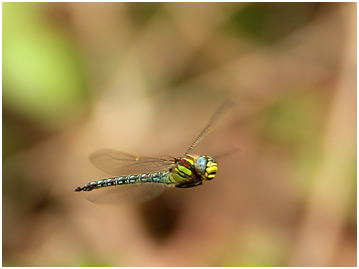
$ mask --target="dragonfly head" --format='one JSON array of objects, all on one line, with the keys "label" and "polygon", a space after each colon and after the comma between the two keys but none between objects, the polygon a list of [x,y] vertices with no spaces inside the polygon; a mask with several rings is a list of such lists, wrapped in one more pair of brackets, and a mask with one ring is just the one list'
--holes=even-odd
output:
[{"label": "dragonfly head", "polygon": [[215,176],[218,169],[217,163],[212,157],[204,155],[202,155],[196,159],[196,169],[200,176],[205,180],[212,180]]}]

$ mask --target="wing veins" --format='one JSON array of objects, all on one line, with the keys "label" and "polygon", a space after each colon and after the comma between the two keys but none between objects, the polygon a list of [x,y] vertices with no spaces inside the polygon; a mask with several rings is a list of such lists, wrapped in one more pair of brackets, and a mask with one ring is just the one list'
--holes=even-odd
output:
[{"label": "wing veins", "polygon": [[89,156],[91,162],[94,166],[103,171],[117,176],[121,175],[137,173],[147,173],[154,172],[157,170],[164,170],[168,168],[175,163],[175,158],[171,157],[166,157],[162,156],[157,158],[158,157],[141,157],[125,153],[118,151],[107,149],[102,149],[104,150],[99,150],[93,153]]},{"label": "wing veins", "polygon": [[222,103],[212,115],[206,125],[198,136],[188,149],[185,154],[189,154],[193,149],[196,146],[211,132],[213,131],[229,112],[231,108],[232,108],[234,104],[232,100],[228,99]]}]

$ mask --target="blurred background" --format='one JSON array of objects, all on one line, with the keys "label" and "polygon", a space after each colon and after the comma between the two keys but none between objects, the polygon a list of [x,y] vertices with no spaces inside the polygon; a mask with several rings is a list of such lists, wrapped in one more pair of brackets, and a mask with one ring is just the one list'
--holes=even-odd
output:
[{"label": "blurred background", "polygon": [[[356,3],[3,3],[3,93],[2,97],[3,129],[3,266],[356,266],[357,241],[356,170]],[[162,155],[181,156],[198,135],[218,106],[229,97],[236,103],[232,113],[192,152],[217,156],[237,148],[241,150],[218,159],[219,171],[215,179],[199,187],[188,189],[171,188],[153,200],[139,205],[100,205],[91,203],[80,193],[72,192],[75,187],[109,176],[91,165],[88,158],[89,153],[102,148],[110,148],[136,154],[151,156]]]}]

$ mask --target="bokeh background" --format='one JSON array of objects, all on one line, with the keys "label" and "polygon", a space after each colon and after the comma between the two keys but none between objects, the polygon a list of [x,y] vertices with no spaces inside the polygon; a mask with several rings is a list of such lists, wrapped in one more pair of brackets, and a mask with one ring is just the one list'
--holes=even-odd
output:
[{"label": "bokeh background", "polygon": [[[3,144],[3,219],[3,265],[8,266],[356,266],[357,241],[356,166],[356,3],[3,3]],[[219,173],[213,181],[193,189],[169,189],[152,201],[138,205],[99,205],[91,203],[73,189],[90,181],[108,176],[91,165],[87,158],[90,153],[101,148],[110,148],[148,156],[164,154],[175,156],[183,154],[199,133],[215,109],[228,97],[236,103],[232,112],[193,152],[216,156],[240,148],[236,153],[219,158]]]}]

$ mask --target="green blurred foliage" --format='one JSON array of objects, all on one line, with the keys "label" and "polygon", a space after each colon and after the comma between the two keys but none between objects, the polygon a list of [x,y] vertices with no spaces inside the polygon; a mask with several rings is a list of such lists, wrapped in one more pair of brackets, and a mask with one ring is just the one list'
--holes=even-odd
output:
[{"label": "green blurred foliage", "polygon": [[293,92],[288,93],[290,94],[284,94],[271,106],[262,114],[261,122],[264,129],[262,133],[269,142],[288,147],[291,149],[295,148],[310,147],[317,144],[321,136],[320,132],[323,124],[323,100],[317,91],[312,90],[312,94],[304,94]]},{"label": "green blurred foliage", "polygon": [[[67,260],[64,264],[60,264],[57,266],[68,266],[73,267],[71,266],[80,267],[109,267],[113,266],[114,262],[111,257],[101,258],[94,257],[89,255],[89,253],[88,253],[78,258],[80,259],[74,262],[76,263],[75,264],[71,260],[70,264]],[[117,263],[118,265],[116,266],[120,266],[122,265]]]},{"label": "green blurred foliage", "polygon": [[[115,261],[112,261],[110,257],[107,257],[107,259],[101,259],[85,254],[74,261],[74,260],[64,260],[64,261],[60,263],[54,264],[51,266],[58,267],[109,267],[113,266],[114,262]],[[3,266],[6,267],[24,267],[28,266],[20,261],[7,258],[8,259],[4,260]],[[116,266],[120,266],[122,265],[118,265],[118,261]],[[42,265],[45,266],[47,265]]]},{"label": "green blurred foliage", "polygon": [[227,253],[223,256],[223,263],[218,266],[232,266],[234,265],[242,267],[253,267],[251,266],[259,267],[263,266],[268,267],[284,265],[285,263],[285,259],[288,255],[287,243],[288,239],[272,231],[272,233],[261,229],[251,228],[242,237],[238,237],[231,249],[227,249]]},{"label": "green blurred foliage", "polygon": [[45,17],[43,12],[46,6],[38,3],[3,3],[3,100],[6,106],[41,125],[50,126],[58,126],[72,119],[82,105],[86,97],[86,83],[84,69],[81,63],[80,55],[70,35],[58,25],[54,25]]},{"label": "green blurred foliage", "polygon": [[163,5],[162,3],[157,3],[153,2],[155,3],[132,3],[132,4],[128,6],[130,16],[135,25],[139,27],[145,26],[145,25],[156,13]]},{"label": "green blurred foliage", "polygon": [[251,3],[244,5],[242,9],[237,9],[232,16],[231,20],[229,21],[228,28],[234,32],[242,36],[243,33],[259,41],[266,42],[274,42],[283,37],[297,28],[310,22],[315,17],[316,12],[320,5],[320,3]]},{"label": "green blurred foliage", "polygon": [[297,183],[304,190],[310,190],[310,184],[312,184],[311,175],[315,170],[321,157],[322,139],[324,124],[325,104],[326,100],[320,94],[316,89],[305,94],[293,92],[289,94],[284,94],[270,107],[263,113],[259,121],[261,125],[263,137],[264,142],[282,149],[293,158],[292,166],[296,166],[291,169],[295,173],[294,178],[300,178]]},{"label": "green blurred foliage", "polygon": [[351,184],[350,201],[348,208],[347,217],[347,222],[352,225],[356,232],[357,226],[357,153],[355,149],[355,153],[353,150],[352,167],[353,167],[349,172],[350,181]]}]

